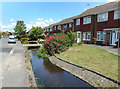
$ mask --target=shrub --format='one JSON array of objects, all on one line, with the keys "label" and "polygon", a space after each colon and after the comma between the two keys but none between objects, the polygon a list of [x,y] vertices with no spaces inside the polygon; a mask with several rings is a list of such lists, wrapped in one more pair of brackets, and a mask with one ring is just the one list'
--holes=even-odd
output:
[{"label": "shrub", "polygon": [[68,37],[69,41],[71,47],[72,46],[75,40],[76,36],[76,34],[71,31],[69,32],[67,32],[67,34],[69,38]]},{"label": "shrub", "polygon": [[22,38],[21,41],[21,43],[26,44],[30,43],[28,42],[28,38]]},{"label": "shrub", "polygon": [[0,40],[2,37],[2,33],[0,31]]},{"label": "shrub", "polygon": [[44,40],[40,38],[40,39],[37,40],[38,43],[43,44]]},{"label": "shrub", "polygon": [[[39,56],[45,56],[45,53],[49,54],[51,56],[55,54],[55,53],[59,54],[60,52],[64,52],[70,45],[71,47],[74,42],[75,38],[74,34],[71,32],[67,34],[67,35],[62,33],[54,35],[55,36],[50,36],[50,37],[45,39],[43,43],[43,49],[40,50],[40,48],[38,52]],[[72,37],[73,35],[74,37]]]},{"label": "shrub", "polygon": [[48,55],[46,50],[43,49],[45,48],[39,48],[37,52],[37,55],[41,57],[49,57],[49,55]]},{"label": "shrub", "polygon": [[76,44],[80,45],[79,46],[83,44],[83,42],[80,42]]}]

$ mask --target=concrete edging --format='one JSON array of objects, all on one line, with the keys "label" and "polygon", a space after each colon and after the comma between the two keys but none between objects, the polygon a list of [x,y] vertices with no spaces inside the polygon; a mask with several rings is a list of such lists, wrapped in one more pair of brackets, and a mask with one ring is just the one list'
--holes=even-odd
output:
[{"label": "concrete edging", "polygon": [[[35,77],[33,72],[32,65],[30,61],[30,59],[28,55],[28,50],[25,48],[24,47],[25,53],[25,58],[26,68],[28,73],[29,83],[29,87],[37,87],[36,80],[35,82]],[[27,69],[28,66],[30,69]]]},{"label": "concrete edging", "polygon": [[120,82],[119,82],[108,77],[102,74],[95,71],[91,70],[87,68],[85,68],[83,67],[72,63],[61,59],[54,55],[54,56],[49,57],[49,59],[52,63],[65,70],[76,76],[90,84],[95,87],[118,87],[120,84]]}]

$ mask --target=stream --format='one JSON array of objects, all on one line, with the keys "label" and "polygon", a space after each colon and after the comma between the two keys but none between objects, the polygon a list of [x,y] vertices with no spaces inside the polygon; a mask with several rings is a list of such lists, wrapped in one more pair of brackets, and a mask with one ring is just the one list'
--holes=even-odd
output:
[{"label": "stream", "polygon": [[37,55],[37,51],[33,50],[28,50],[30,51],[30,55],[32,59],[32,66],[36,80],[37,80],[37,84],[38,86],[49,87],[89,87],[94,88],[91,85],[82,80],[78,78],[66,71],[58,67],[50,62],[48,58],[39,58]]}]

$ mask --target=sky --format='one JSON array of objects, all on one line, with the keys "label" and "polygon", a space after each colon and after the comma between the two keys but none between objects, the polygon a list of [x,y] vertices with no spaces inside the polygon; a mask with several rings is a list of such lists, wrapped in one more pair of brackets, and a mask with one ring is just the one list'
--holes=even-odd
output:
[{"label": "sky", "polygon": [[39,26],[44,27],[59,21],[63,19],[78,15],[85,11],[86,10],[94,7],[97,6],[113,1],[114,0],[107,0],[103,2],[10,2],[6,0],[5,2],[2,2],[2,8],[0,5],[0,10],[3,10],[0,12],[2,12],[1,16],[2,16],[0,20],[0,27],[2,28],[2,32],[6,31],[10,31],[13,32],[17,21],[19,20],[23,20],[27,27],[27,30],[29,30],[33,27],[31,26]]}]

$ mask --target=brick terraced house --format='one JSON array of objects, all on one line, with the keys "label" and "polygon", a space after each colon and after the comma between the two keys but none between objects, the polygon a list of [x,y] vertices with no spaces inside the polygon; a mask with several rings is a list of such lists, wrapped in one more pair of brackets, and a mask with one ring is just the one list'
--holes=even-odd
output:
[{"label": "brick terraced house", "polygon": [[[93,8],[87,10],[82,13],[81,14],[70,18],[64,19],[59,22],[52,25],[54,30],[57,30],[53,32],[56,33],[64,32],[65,33],[70,31],[71,29],[73,32],[77,32],[77,43],[83,41],[81,42],[88,43],[94,43],[94,38],[98,39],[97,40],[97,44],[102,44],[104,40],[105,41],[107,40],[110,45],[115,45],[115,42],[118,41],[119,35],[118,31],[120,31],[120,2],[111,2],[106,4],[98,6],[97,6]],[[120,0],[118,0],[116,1],[120,1]],[[48,29],[47,26],[46,29]]]}]

